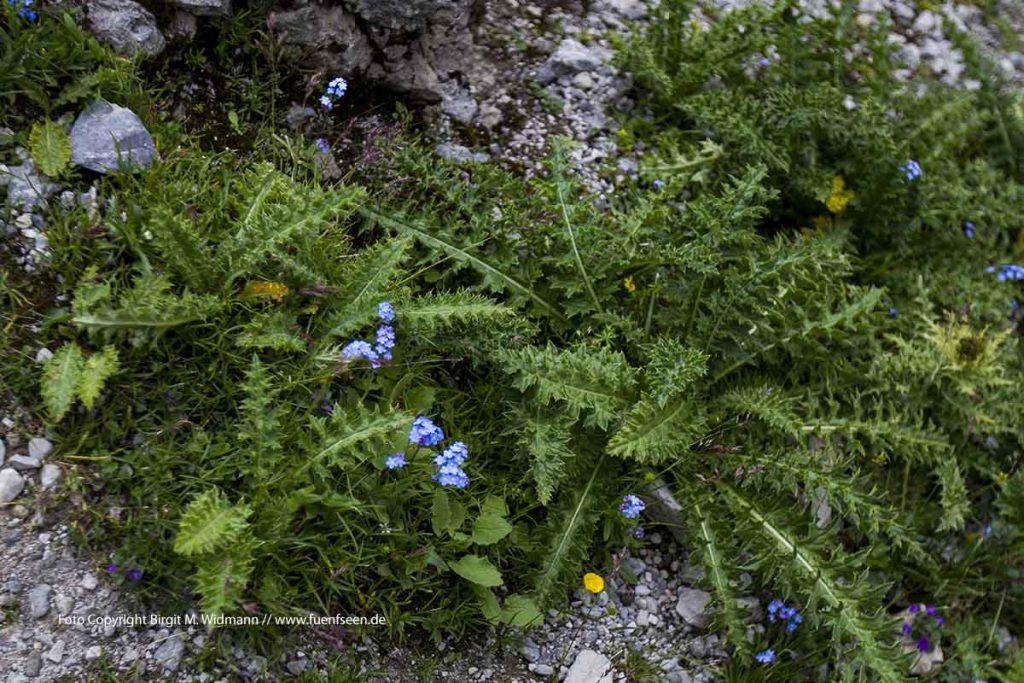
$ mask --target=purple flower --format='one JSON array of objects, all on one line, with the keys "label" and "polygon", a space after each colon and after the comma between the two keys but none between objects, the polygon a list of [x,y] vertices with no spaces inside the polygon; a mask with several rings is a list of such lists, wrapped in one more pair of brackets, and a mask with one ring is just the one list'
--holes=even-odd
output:
[{"label": "purple flower", "polygon": [[400,469],[404,467],[406,464],[404,453],[398,452],[389,456],[385,460],[385,467],[390,470]]},{"label": "purple flower", "polygon": [[633,494],[626,494],[623,498],[619,509],[622,515],[629,519],[633,519],[637,518],[646,506],[640,498]]},{"label": "purple flower", "polygon": [[768,618],[770,623],[774,623],[777,617],[779,610],[785,607],[784,603],[780,600],[774,598],[767,607]]},{"label": "purple flower", "polygon": [[909,636],[912,630],[912,626],[910,622],[904,621],[902,624],[902,632],[904,636]]},{"label": "purple flower", "polygon": [[916,604],[913,604],[908,607],[908,611],[911,613],[915,613],[919,611],[920,607],[920,605],[915,603]]},{"label": "purple flower", "polygon": [[107,564],[105,568],[108,573],[113,573],[117,572],[118,568],[117,564],[113,562],[111,562]]},{"label": "purple flower", "polygon": [[898,317],[898,309],[894,306],[889,308],[888,313],[889,317],[894,319]]},{"label": "purple flower", "polygon": [[36,12],[30,9],[34,1],[35,0],[8,0],[8,5],[18,8],[17,15],[18,16],[28,21],[33,22],[37,20],[38,16]]},{"label": "purple flower", "polygon": [[415,418],[408,436],[410,442],[422,446],[434,446],[444,440],[444,432],[438,427],[427,417],[422,415]]},{"label": "purple flower", "polygon": [[963,229],[965,236],[969,239],[973,239],[975,235],[975,228],[974,224],[970,221],[965,221]]},{"label": "purple flower", "polygon": [[632,535],[634,538],[641,539],[645,537],[645,531],[642,527],[638,527],[632,531]]},{"label": "purple flower", "polygon": [[434,477],[435,481],[443,486],[449,486],[457,488],[466,488],[470,482],[467,474],[460,468],[456,466],[446,466],[439,471]]},{"label": "purple flower", "polygon": [[756,661],[764,665],[771,664],[776,661],[776,655],[772,649],[767,649],[757,653],[755,656]]},{"label": "purple flower", "polygon": [[652,182],[652,188],[657,191],[662,190],[665,186],[665,180],[657,179]]},{"label": "purple flower", "polygon": [[917,642],[917,647],[918,651],[924,653],[930,651],[931,648],[929,639],[925,636],[921,636]]},{"label": "purple flower", "polygon": [[330,146],[325,138],[317,138],[315,141],[315,145],[319,151],[323,154],[328,154],[330,150]]},{"label": "purple flower", "polygon": [[937,615],[936,617],[935,615],[935,622],[937,626],[941,627],[945,624],[945,620],[941,615]]},{"label": "purple flower", "polygon": [[936,614],[936,609],[934,605],[929,604],[928,606],[927,604],[925,609],[928,616],[935,616]]},{"label": "purple flower", "polygon": [[127,573],[127,578],[132,581],[138,581],[142,578],[143,574],[142,570],[137,568],[131,568]]}]

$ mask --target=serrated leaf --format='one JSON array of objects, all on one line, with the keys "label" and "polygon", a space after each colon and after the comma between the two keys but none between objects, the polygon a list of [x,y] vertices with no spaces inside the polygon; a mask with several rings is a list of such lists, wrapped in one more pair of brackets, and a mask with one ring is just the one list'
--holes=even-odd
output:
[{"label": "serrated leaf", "polygon": [[83,357],[80,349],[76,344],[70,343],[61,348],[47,361],[42,382],[41,392],[49,414],[56,421],[61,420],[70,408],[74,400],[79,384],[82,371]]},{"label": "serrated leaf", "polygon": [[473,555],[465,555],[456,562],[450,565],[452,570],[463,578],[477,585],[488,587],[498,586],[503,584],[500,572],[488,559]]},{"label": "serrated leaf", "polygon": [[51,121],[33,124],[29,138],[29,146],[32,157],[40,171],[47,176],[55,177],[67,167],[71,154],[71,143],[68,135],[61,126]]},{"label": "serrated leaf", "polygon": [[116,373],[120,367],[117,350],[111,346],[106,346],[101,353],[94,354],[87,359],[80,375],[78,384],[77,393],[83,404],[88,408],[92,408],[102,389],[106,379]]},{"label": "serrated leaf", "polygon": [[178,533],[174,542],[174,549],[179,555],[190,556],[212,552],[221,548],[229,547],[247,526],[247,520],[252,510],[246,505],[233,505],[215,488],[203,493],[191,502],[181,520]]}]

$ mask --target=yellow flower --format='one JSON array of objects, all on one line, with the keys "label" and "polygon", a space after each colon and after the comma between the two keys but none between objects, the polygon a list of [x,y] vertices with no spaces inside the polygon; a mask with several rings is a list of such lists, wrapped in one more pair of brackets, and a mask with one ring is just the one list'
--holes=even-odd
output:
[{"label": "yellow flower", "polygon": [[245,300],[250,299],[269,299],[280,303],[289,292],[289,288],[284,284],[279,282],[261,281],[253,281],[246,284],[238,298]]},{"label": "yellow flower", "polygon": [[1009,474],[1004,471],[999,471],[996,475],[995,479],[997,484],[1001,486],[1005,485],[1009,478]]},{"label": "yellow flower", "polygon": [[825,203],[827,207],[833,214],[839,214],[843,212],[850,201],[854,198],[855,194],[853,191],[845,189],[845,181],[841,175],[836,175],[833,179],[831,192]]},{"label": "yellow flower", "polygon": [[623,281],[623,285],[626,290],[631,293],[635,292],[637,288],[634,280],[633,276],[627,276]]},{"label": "yellow flower", "polygon": [[583,580],[584,586],[586,590],[594,594],[600,594],[604,589],[604,580],[600,575],[593,573],[588,573],[584,575]]}]

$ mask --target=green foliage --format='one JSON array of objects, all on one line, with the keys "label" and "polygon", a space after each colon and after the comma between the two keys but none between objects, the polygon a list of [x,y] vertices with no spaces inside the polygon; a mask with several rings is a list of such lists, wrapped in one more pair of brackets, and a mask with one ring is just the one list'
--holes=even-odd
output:
[{"label": "green foliage", "polygon": [[57,176],[67,167],[71,154],[71,139],[61,126],[51,121],[46,121],[42,124],[38,123],[33,125],[29,138],[29,150],[39,170],[47,176]]},{"label": "green foliage", "polygon": [[55,421],[59,421],[65,416],[77,397],[87,409],[92,409],[107,379],[118,371],[119,367],[118,353],[115,347],[108,346],[86,358],[76,343],[69,343],[56,352],[46,363],[42,384],[42,395],[51,418]]},{"label": "green foliage", "polygon": [[[47,333],[68,340],[43,371],[43,396],[65,439],[100,459],[105,490],[124,497],[133,521],[112,529],[118,542],[176,594],[188,582],[209,612],[380,611],[396,634],[419,628],[436,637],[477,627],[533,624],[589,571],[618,565],[611,556],[640,543],[617,507],[627,492],[656,503],[651,481],[673,493],[739,669],[767,646],[798,655],[780,671],[797,678],[901,681],[909,668],[892,615],[913,603],[937,603],[950,625],[940,636],[950,679],[973,680],[1010,669],[1011,658],[977,633],[1020,628],[1024,607],[1019,558],[1024,549],[1021,465],[1024,376],[1017,283],[1000,281],[984,267],[1019,260],[1021,180],[1017,166],[1024,123],[990,77],[977,92],[952,92],[934,83],[925,95],[894,81],[883,33],[860,28],[845,5],[826,18],[809,19],[787,2],[735,11],[703,28],[689,20],[689,2],[665,0],[654,22],[624,47],[622,59],[637,76],[657,121],[628,121],[625,132],[653,150],[640,168],[666,181],[662,191],[621,190],[599,207],[566,170],[567,142],[555,144],[546,175],[524,181],[491,165],[456,168],[405,137],[378,140],[374,159],[334,186],[324,186],[279,135],[273,162],[181,149],[144,173],[106,185],[100,232],[81,252],[55,244],[71,303],[54,313]],[[807,624],[791,635],[773,627],[747,640],[747,595],[797,604]],[[373,340],[379,302],[394,303],[396,348],[378,368],[341,357],[353,339]],[[467,489],[443,488],[434,480],[436,452],[457,439],[468,445]],[[448,439],[433,450],[408,443],[409,426],[421,413],[437,421]],[[920,160],[925,176],[909,183],[898,169],[908,159]],[[387,470],[384,459],[401,450],[407,466]],[[962,234],[965,219],[977,225],[974,240]],[[78,397],[91,411],[69,411]]]}]

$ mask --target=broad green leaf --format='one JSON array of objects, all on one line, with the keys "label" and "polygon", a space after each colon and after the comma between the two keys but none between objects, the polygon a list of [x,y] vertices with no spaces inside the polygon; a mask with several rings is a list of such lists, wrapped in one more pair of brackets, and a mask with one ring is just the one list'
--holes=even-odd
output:
[{"label": "broad green leaf", "polygon": [[491,587],[502,585],[501,575],[497,568],[488,560],[475,555],[466,555],[451,565],[452,570],[465,579],[480,586]]},{"label": "broad green leaf", "polygon": [[447,493],[443,490],[438,489],[435,493],[433,498],[431,524],[434,534],[441,537],[448,530],[451,519],[451,512]]},{"label": "broad green leaf", "polygon": [[491,511],[484,511],[474,522],[472,534],[472,542],[478,545],[489,545],[499,541],[510,533],[512,529],[512,525],[503,517]]},{"label": "broad green leaf", "polygon": [[502,612],[497,598],[491,589],[474,584],[471,587],[475,596],[479,599],[482,613],[487,620],[492,622],[496,622],[500,619]]},{"label": "broad green leaf", "polygon": [[38,168],[44,175],[55,177],[67,167],[71,154],[71,145],[69,136],[61,126],[51,121],[33,124],[29,139],[30,152]]},{"label": "broad green leaf", "polygon": [[513,594],[506,598],[504,606],[501,611],[500,620],[504,623],[519,627],[529,627],[539,624],[543,617],[536,603],[529,597],[517,594]]}]

